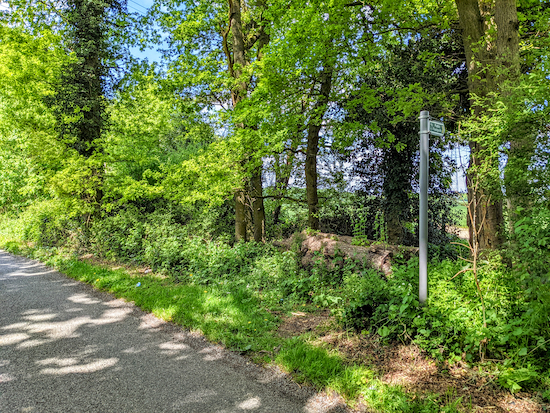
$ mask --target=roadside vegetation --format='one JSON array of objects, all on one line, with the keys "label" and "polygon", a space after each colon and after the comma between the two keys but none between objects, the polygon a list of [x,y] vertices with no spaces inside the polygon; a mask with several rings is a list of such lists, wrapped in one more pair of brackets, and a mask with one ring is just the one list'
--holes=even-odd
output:
[{"label": "roadside vegetation", "polygon": [[[362,403],[375,412],[465,412],[485,410],[529,413],[547,409],[550,398],[550,104],[550,31],[550,6],[540,0],[378,0],[371,2],[340,0],[227,0],[155,0],[139,13],[125,0],[16,1],[0,4],[0,247],[43,260],[75,278],[133,302],[163,318],[203,332],[211,339],[263,363],[276,363],[300,381],[339,392],[352,406]],[[429,298],[425,307],[418,304],[419,160],[418,117],[421,110],[445,125],[444,136],[429,136]],[[159,63],[134,57],[135,49],[160,51]],[[470,153],[467,167],[451,154]]]},{"label": "roadside vegetation", "polygon": [[[438,253],[429,264],[429,301],[421,308],[418,302],[418,262],[416,257],[406,262],[395,256],[392,274],[387,275],[353,260],[335,259],[328,266],[324,259],[309,267],[302,266],[301,242],[308,232],[303,232],[288,249],[254,242],[229,245],[225,240],[230,227],[212,213],[210,223],[190,219],[190,210],[175,206],[159,205],[148,214],[136,207],[120,209],[92,225],[85,241],[75,219],[68,219],[51,202],[14,218],[4,217],[0,229],[0,247],[40,259],[74,278],[131,301],[159,317],[203,332],[209,339],[247,355],[259,363],[276,363],[300,381],[339,392],[352,406],[362,402],[377,412],[474,412],[477,407],[494,406],[496,399],[466,396],[476,388],[470,385],[466,391],[442,385],[429,391],[406,381],[394,385],[385,379],[386,371],[371,354],[347,351],[343,341],[367,344],[379,352],[392,352],[401,344],[417,351],[415,363],[427,360],[435,367],[434,378],[454,369],[466,369],[469,383],[483,382],[487,390],[500,392],[501,404],[509,391],[529,400],[531,410],[549,401],[548,364],[550,289],[544,277],[546,267],[507,266],[499,254],[489,254],[478,263],[478,287],[472,272],[464,271],[466,263],[458,257],[452,243],[445,248],[432,246]],[[540,260],[545,247],[537,249],[518,240],[516,251],[509,250],[510,261],[528,253]],[[194,237],[199,225],[218,236]],[[305,322],[318,320],[304,329],[292,325],[295,320]],[[523,221],[521,225],[541,225],[536,221]]]}]

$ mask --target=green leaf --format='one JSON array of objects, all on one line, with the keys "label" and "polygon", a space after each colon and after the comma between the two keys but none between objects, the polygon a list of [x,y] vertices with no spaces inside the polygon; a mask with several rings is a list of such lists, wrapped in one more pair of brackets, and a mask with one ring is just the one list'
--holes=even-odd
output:
[{"label": "green leaf", "polygon": [[387,337],[391,332],[391,330],[386,326],[384,326],[378,329],[378,334],[383,338]]},{"label": "green leaf", "polygon": [[515,329],[514,328],[513,335],[518,336],[522,335],[523,333],[523,329],[520,327],[519,327]]}]

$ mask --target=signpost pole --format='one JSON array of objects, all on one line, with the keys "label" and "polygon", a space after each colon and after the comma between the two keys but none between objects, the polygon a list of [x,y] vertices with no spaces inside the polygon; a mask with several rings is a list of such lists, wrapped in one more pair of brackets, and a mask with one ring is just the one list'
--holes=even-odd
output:
[{"label": "signpost pole", "polygon": [[420,123],[420,190],[419,221],[419,301],[421,305],[425,304],[428,292],[427,283],[427,260],[428,238],[428,178],[429,130],[429,111],[420,111]]}]

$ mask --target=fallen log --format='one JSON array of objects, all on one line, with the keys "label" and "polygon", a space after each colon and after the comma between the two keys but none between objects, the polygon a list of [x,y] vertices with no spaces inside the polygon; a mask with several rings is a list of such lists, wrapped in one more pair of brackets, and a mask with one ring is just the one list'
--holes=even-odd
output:
[{"label": "fallen log", "polygon": [[386,275],[391,274],[391,267],[397,257],[406,261],[418,254],[418,247],[399,246],[371,241],[369,246],[353,245],[353,237],[326,233],[317,233],[309,234],[305,231],[301,233],[295,234],[287,240],[276,242],[275,245],[289,250],[293,244],[299,243],[302,266],[306,268],[321,263],[326,264],[330,269],[337,265],[343,265],[344,260],[353,260],[368,268],[373,268],[382,272]]}]

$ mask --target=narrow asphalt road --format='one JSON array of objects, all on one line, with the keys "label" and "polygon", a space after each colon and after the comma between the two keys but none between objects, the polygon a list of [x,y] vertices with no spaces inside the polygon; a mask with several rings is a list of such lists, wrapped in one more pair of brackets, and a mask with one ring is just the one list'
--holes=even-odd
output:
[{"label": "narrow asphalt road", "polygon": [[164,322],[128,303],[73,280],[39,263],[0,251],[0,413],[29,412],[145,412],[191,412],[195,413],[226,412],[298,412],[333,413],[346,411],[341,402],[325,395],[316,394],[293,383],[284,374],[254,366],[242,357],[209,343],[201,337],[172,324]]}]

